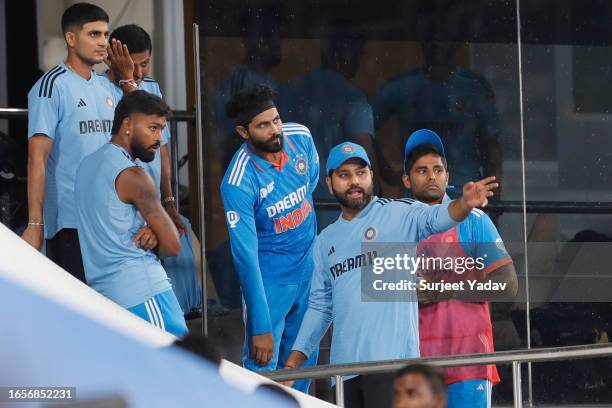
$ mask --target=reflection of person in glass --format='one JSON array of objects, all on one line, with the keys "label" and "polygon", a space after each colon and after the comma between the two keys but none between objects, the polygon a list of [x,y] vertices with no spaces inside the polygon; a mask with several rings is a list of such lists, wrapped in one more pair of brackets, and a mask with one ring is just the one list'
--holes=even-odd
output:
[{"label": "reflection of person in glass", "polygon": [[[422,42],[424,66],[389,80],[380,89],[375,99],[374,106],[376,129],[380,128],[391,116],[397,116],[399,123],[399,134],[405,137],[418,129],[424,128],[433,130],[440,135],[446,146],[446,156],[456,186],[461,186],[468,181],[480,179],[484,175],[496,176],[499,181],[502,175],[502,158],[499,144],[500,120],[495,105],[494,93],[486,79],[480,75],[454,65],[454,58],[458,43]],[[454,195],[461,192],[453,190],[449,194]],[[406,143],[403,138],[402,147]]]},{"label": "reflection of person in glass", "polygon": [[220,84],[215,96],[215,113],[222,140],[222,164],[225,168],[231,159],[233,154],[242,144],[243,140],[237,136],[234,130],[235,122],[225,114],[226,105],[233,96],[243,89],[252,87],[258,84],[265,84],[276,90],[279,86],[270,75],[270,70],[281,63],[280,13],[271,8],[257,8],[245,13],[241,19],[242,25],[245,29],[245,34],[243,38],[244,54],[243,63],[235,66]]},{"label": "reflection of person in glass", "polygon": [[[372,110],[366,99],[365,94],[350,82],[356,73],[364,43],[363,38],[343,36],[336,31],[332,36],[321,40],[321,67],[305,75],[290,80],[280,86],[279,95],[279,106],[284,117],[303,124],[311,130],[319,154],[326,156],[332,147],[344,141],[352,141],[363,146],[366,150],[370,158],[374,158],[372,144],[374,131]],[[314,194],[315,199],[333,199],[322,177]],[[334,221],[337,216],[337,210],[334,210]]]},{"label": "reflection of person in glass", "polygon": [[[504,247],[500,235],[490,219],[482,210],[474,209],[464,221],[446,232],[434,235],[419,243],[419,249],[434,257],[445,257],[452,256],[484,260],[484,270],[468,270],[460,275],[454,271],[424,272],[422,278],[428,281],[443,281],[448,282],[471,279],[482,282],[506,283],[505,290],[473,293],[466,284],[464,291],[419,291],[419,327],[421,356],[433,356],[493,352],[493,336],[488,303],[481,300],[496,299],[511,299],[516,295],[517,287],[516,273],[511,259]],[[444,147],[439,137],[433,131],[422,129],[413,133],[408,140],[405,151],[405,173],[403,177],[404,186],[412,190],[413,197],[418,201],[431,205],[450,202],[450,198],[445,193],[449,178]],[[486,366],[456,367],[445,369],[449,398],[447,407],[489,407],[491,402],[491,387],[500,381],[495,365]]]}]

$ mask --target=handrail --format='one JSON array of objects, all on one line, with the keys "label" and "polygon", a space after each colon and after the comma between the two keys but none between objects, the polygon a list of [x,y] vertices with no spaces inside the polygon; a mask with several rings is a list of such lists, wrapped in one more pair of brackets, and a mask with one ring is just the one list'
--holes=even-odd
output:
[{"label": "handrail", "polygon": [[[28,114],[28,109],[18,108],[10,108],[2,107],[0,110],[0,119],[26,119]],[[173,110],[170,120],[173,121],[190,122],[195,121],[195,112],[188,110]]]},{"label": "handrail", "polygon": [[612,344],[597,344],[595,345],[587,345],[505,351],[436,357],[417,358],[397,360],[374,361],[370,362],[332,365],[323,365],[309,368],[287,369],[259,373],[270,379],[278,381],[328,378],[334,376],[359,375],[383,373],[398,370],[408,364],[415,363],[421,363],[444,367],[450,367],[495,364],[510,364],[514,362],[522,363],[529,362],[544,362],[587,358],[612,356]]},{"label": "handrail", "polygon": [[[595,202],[575,201],[526,201],[526,213],[545,213],[568,214],[612,214],[612,202],[603,202],[599,201]],[[498,211],[506,213],[523,213],[523,205],[522,201],[508,201],[500,200],[487,205],[484,211]],[[339,210],[340,208],[338,201],[328,200],[315,201],[315,209],[327,210]]]}]

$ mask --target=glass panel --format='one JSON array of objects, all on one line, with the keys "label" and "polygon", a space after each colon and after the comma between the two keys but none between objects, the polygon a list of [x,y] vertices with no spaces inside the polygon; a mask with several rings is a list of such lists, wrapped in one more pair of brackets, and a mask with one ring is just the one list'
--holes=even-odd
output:
[{"label": "glass panel", "polygon": [[[526,187],[528,206],[547,201],[547,210],[531,214],[528,218],[531,346],[548,347],[609,342],[607,332],[610,319],[610,297],[598,290],[608,285],[610,253],[612,238],[612,223],[608,215],[598,215],[604,207],[609,206],[611,181],[610,172],[610,99],[601,85],[607,81],[612,65],[610,54],[610,19],[612,8],[608,2],[578,2],[568,1],[520,2],[522,26],[525,129]],[[602,359],[533,365],[533,397],[536,402],[550,404],[585,403],[611,403],[612,399],[608,392],[606,368],[610,362]]]},{"label": "glass panel", "polygon": [[[378,3],[288,1],[272,5],[268,2],[214,1],[198,2],[196,13],[201,32],[201,55],[207,160],[207,230],[208,261],[221,304],[227,311],[210,319],[209,332],[220,337],[230,360],[241,362],[243,329],[239,280],[233,264],[219,186],[232,158],[242,142],[225,112],[226,102],[240,90],[259,83],[266,83],[278,91],[277,106],[283,121],[301,123],[310,129],[323,167],[331,147],[343,141],[354,141],[363,145],[374,160],[377,195],[392,198],[405,197],[409,194],[402,182],[404,144],[411,132],[421,128],[429,128],[439,133],[445,145],[450,174],[450,196],[460,195],[463,183],[489,175],[500,176],[503,187],[489,213],[514,260],[519,279],[524,276],[522,212],[503,212],[503,202],[522,200],[518,63],[516,40],[516,11],[513,3],[474,1],[465,2],[393,1]],[[493,334],[496,349],[514,349],[526,346],[525,304],[515,301],[491,304],[492,328],[488,312],[473,317],[474,322],[482,320]],[[338,217],[338,205],[323,183],[326,169],[322,167],[320,182],[314,196],[320,230]],[[493,347],[476,335],[469,340],[480,351],[490,351]],[[329,340],[323,340],[319,364],[329,362]],[[500,386],[496,399],[507,402],[512,396]],[[327,398],[328,384],[317,384],[316,394]],[[511,383],[507,373],[501,372],[502,385]],[[474,352],[472,346],[454,352]]]}]

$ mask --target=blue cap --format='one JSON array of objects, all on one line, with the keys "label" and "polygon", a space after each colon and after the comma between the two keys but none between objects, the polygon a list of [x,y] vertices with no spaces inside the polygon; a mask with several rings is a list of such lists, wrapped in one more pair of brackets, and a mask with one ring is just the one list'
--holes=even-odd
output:
[{"label": "blue cap", "polygon": [[406,143],[404,157],[404,168],[405,168],[407,159],[410,154],[417,146],[425,144],[430,144],[434,146],[438,151],[442,157],[445,157],[445,153],[443,144],[439,136],[435,132],[428,129],[421,129],[412,133],[408,139]]},{"label": "blue cap", "polygon": [[340,166],[346,161],[352,158],[358,158],[364,161],[367,165],[371,167],[370,161],[364,148],[357,144],[350,142],[344,142],[334,147],[330,150],[326,164],[326,169],[328,176],[332,170],[334,170]]}]

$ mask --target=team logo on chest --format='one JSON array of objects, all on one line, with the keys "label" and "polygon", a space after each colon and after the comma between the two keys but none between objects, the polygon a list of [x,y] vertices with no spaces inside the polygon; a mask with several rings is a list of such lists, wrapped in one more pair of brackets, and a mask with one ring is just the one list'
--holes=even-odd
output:
[{"label": "team logo on chest", "polygon": [[302,157],[299,157],[295,162],[295,168],[297,172],[301,175],[305,175],[308,171],[308,164],[306,160]]},{"label": "team logo on chest", "polygon": [[105,101],[109,108],[114,109],[114,103],[113,99],[109,96],[106,96]]},{"label": "team logo on chest", "polygon": [[364,233],[364,239],[368,241],[370,241],[374,240],[377,236],[377,229],[374,227],[368,227]]}]

